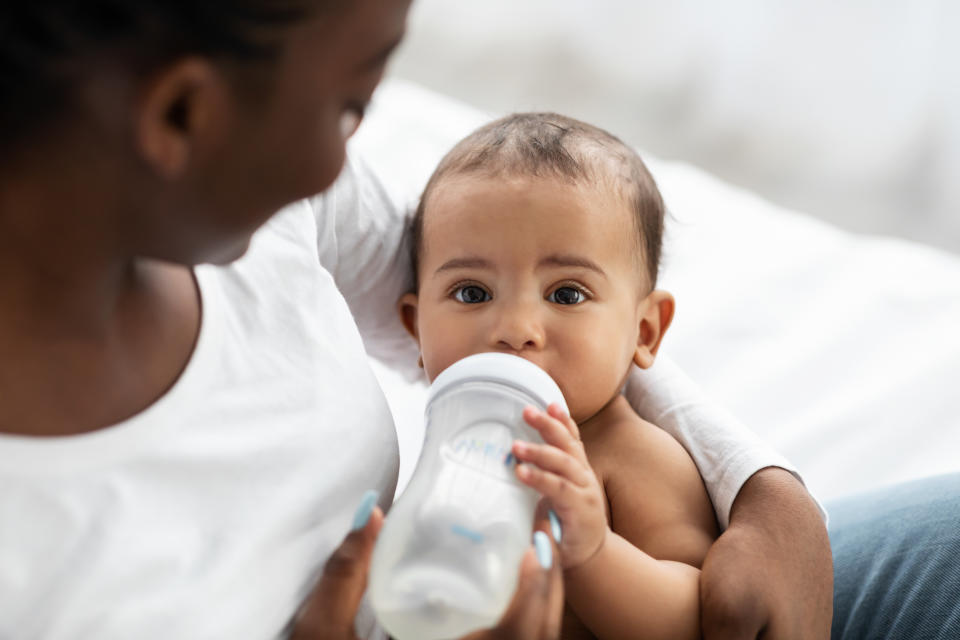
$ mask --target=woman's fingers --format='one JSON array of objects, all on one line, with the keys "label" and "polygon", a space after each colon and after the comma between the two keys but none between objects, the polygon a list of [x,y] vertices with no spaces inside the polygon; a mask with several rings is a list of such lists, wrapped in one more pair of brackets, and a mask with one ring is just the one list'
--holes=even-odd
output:
[{"label": "woman's fingers", "polygon": [[291,638],[295,640],[351,640],[355,638],[354,621],[366,584],[373,547],[383,522],[383,513],[376,505],[376,492],[368,492],[358,508],[354,522],[354,530],[349,533],[341,544],[331,555],[325,564],[321,578],[311,594],[304,603],[294,623]]},{"label": "woman's fingers", "polygon": [[469,640],[553,640],[559,637],[564,602],[561,570],[557,548],[548,535],[538,530],[534,535],[534,547],[528,550],[522,559],[517,589],[509,607],[496,627],[469,635]]},{"label": "woman's fingers", "polygon": [[512,451],[516,458],[521,462],[533,464],[543,470],[560,476],[581,487],[587,487],[591,479],[588,474],[593,472],[581,462],[569,454],[552,445],[544,445],[520,441],[516,441],[513,445]]}]

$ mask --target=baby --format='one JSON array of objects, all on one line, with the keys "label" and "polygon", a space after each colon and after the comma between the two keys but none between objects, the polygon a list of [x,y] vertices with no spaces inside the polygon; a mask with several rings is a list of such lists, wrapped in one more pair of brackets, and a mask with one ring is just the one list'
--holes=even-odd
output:
[{"label": "baby", "polygon": [[666,433],[639,418],[620,394],[631,365],[650,368],[674,313],[674,301],[670,293],[655,289],[665,208],[654,181],[635,152],[606,131],[556,114],[517,114],[488,124],[458,143],[441,162],[426,187],[414,223],[414,257],[418,288],[399,301],[401,319],[420,346],[421,363],[430,381],[456,360],[480,352],[502,352],[521,356],[540,366],[559,384],[570,409],[569,417],[553,405],[544,413],[528,407],[523,418],[540,433],[546,444],[514,442],[518,480],[539,491],[562,522],[561,551],[567,602],[563,638],[699,638],[699,568],[718,532],[712,507],[696,467],[684,449]]}]

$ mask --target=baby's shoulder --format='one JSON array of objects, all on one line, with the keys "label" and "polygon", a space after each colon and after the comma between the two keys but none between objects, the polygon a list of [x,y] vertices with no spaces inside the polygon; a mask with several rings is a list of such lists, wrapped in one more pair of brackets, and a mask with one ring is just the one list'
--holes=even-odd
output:
[{"label": "baby's shoulder", "polygon": [[668,472],[679,466],[692,461],[682,445],[666,432],[637,415],[624,399],[618,399],[618,405],[607,419],[596,429],[584,435],[584,442],[591,464],[615,475],[617,470],[643,468],[649,473]]},{"label": "baby's shoulder", "polygon": [[695,463],[679,442],[657,426],[640,418],[630,409],[628,413],[618,411],[615,419],[609,421],[601,432],[592,433],[585,443],[589,460],[602,480],[610,511],[610,523],[613,530],[655,558],[677,560],[699,567],[714,538],[718,535],[713,508]]}]

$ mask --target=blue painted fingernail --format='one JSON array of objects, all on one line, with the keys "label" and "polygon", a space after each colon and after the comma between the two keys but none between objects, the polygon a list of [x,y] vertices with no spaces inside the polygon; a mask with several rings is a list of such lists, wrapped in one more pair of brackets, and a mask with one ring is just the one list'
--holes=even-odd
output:
[{"label": "blue painted fingernail", "polygon": [[555,512],[551,508],[548,512],[548,516],[553,537],[558,545],[561,543],[562,537],[562,529],[561,524]]},{"label": "blue painted fingernail", "polygon": [[535,551],[539,563],[543,569],[549,569],[552,565],[552,549],[548,536],[542,531],[536,531],[533,536]]},{"label": "blue painted fingernail", "polygon": [[379,495],[378,491],[372,489],[365,492],[357,509],[353,521],[352,530],[356,531],[365,527],[371,516],[373,509],[377,502]]}]

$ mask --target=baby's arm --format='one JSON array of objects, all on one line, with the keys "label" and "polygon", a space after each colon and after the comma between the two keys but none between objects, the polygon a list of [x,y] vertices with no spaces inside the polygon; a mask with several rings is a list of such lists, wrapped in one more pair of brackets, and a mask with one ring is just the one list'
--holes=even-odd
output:
[{"label": "baby's arm", "polygon": [[[699,565],[717,534],[712,509],[692,461],[672,439],[651,427],[647,438],[618,437],[610,441],[630,470],[622,483],[607,485],[620,498],[610,498],[613,531],[606,523],[603,491],[588,462],[575,423],[553,406],[547,415],[529,411],[524,418],[541,433],[547,445],[519,444],[513,449],[519,460],[532,464],[518,466],[518,477],[547,497],[563,523],[563,537],[560,544],[568,604],[587,627],[600,638],[699,638]],[[626,495],[618,489],[632,484],[634,494],[644,493],[644,500],[629,500],[630,508],[623,504]],[[637,548],[637,544],[650,545],[650,554]],[[628,436],[631,430],[624,428],[622,436]]]}]

